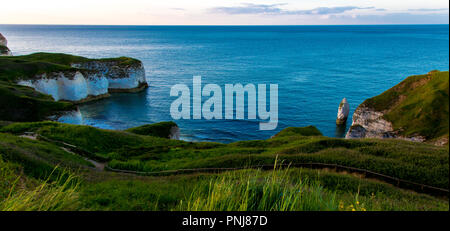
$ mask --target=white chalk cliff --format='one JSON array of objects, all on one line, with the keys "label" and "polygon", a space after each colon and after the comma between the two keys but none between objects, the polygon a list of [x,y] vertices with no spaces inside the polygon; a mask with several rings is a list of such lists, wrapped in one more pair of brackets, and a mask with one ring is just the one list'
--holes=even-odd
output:
[{"label": "white chalk cliff", "polygon": [[31,79],[18,80],[18,84],[31,87],[38,91],[52,96],[56,101],[63,100],[75,102],[82,102],[89,99],[107,96],[110,91],[135,91],[147,87],[144,67],[140,61],[131,65],[121,65],[116,61],[95,60],[86,62],[72,64],[73,67],[78,69],[71,71],[65,71],[46,73],[38,75]]},{"label": "white chalk cliff", "polygon": [[141,87],[142,85],[146,85],[145,71],[143,66],[141,62],[131,65],[127,66],[123,66],[119,65],[116,61],[90,61],[85,63],[72,64],[72,68],[73,67],[91,70],[95,70],[101,74],[107,79],[108,83],[108,88],[113,91],[116,90],[129,89],[133,89]]}]

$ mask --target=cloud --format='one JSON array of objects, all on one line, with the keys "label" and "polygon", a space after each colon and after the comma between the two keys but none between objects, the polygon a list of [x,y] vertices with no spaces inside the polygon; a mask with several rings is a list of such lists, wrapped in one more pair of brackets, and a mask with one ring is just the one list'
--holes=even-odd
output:
[{"label": "cloud", "polygon": [[[242,14],[260,14],[283,15],[321,15],[338,14],[353,10],[358,10],[373,9],[378,10],[373,7],[358,7],[354,6],[332,7],[320,7],[309,10],[285,10],[278,7],[287,4],[273,4],[269,5],[261,4],[252,4],[248,3],[241,6],[233,7],[218,7],[210,9],[210,12],[217,13],[229,14],[233,15]],[[379,9],[380,10],[384,9]]]},{"label": "cloud", "polygon": [[279,6],[286,5],[284,4],[274,4],[270,5],[258,4],[243,4],[243,6],[235,7],[217,7],[210,9],[210,11],[215,13],[234,14],[280,14],[284,11],[283,10],[277,7]]},{"label": "cloud", "polygon": [[402,13],[388,13],[390,14],[378,15],[357,15],[353,16],[343,15],[331,15],[330,19],[342,24],[354,23],[359,24],[448,24],[448,14],[434,13],[424,14]]},{"label": "cloud", "polygon": [[408,11],[423,12],[427,12],[442,11],[447,11],[450,9],[446,8],[431,9],[429,8],[421,8],[419,9],[408,9]]},{"label": "cloud", "polygon": [[355,10],[374,9],[376,8],[372,7],[362,7],[350,6],[346,6],[344,7],[321,7],[310,10],[290,11],[289,12],[290,14],[303,15],[319,15],[338,14],[343,13],[347,11]]}]

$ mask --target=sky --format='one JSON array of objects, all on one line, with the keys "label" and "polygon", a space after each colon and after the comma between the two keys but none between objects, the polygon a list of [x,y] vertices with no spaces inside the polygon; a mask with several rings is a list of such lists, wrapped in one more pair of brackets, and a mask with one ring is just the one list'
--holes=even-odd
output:
[{"label": "sky", "polygon": [[70,1],[56,0],[13,0],[2,3],[2,12],[0,16],[0,24],[66,24],[89,25],[326,25],[377,24],[449,24],[449,0],[258,0],[158,0],[74,0]]}]

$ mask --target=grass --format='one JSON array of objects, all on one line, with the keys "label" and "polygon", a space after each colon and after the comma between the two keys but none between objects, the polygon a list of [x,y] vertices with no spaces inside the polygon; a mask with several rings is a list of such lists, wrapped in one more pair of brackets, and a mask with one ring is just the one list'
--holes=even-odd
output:
[{"label": "grass", "polygon": [[177,124],[173,122],[160,122],[162,123],[150,124],[141,126],[133,128],[128,129],[125,131],[130,132],[135,134],[142,135],[153,136],[163,138],[169,138],[170,134],[171,134],[171,130],[173,127],[177,127]]},{"label": "grass", "polygon": [[246,211],[254,210],[293,211],[404,211],[424,211],[434,210],[449,211],[448,199],[441,199],[396,188],[388,184],[372,180],[365,179],[355,175],[335,173],[331,171],[294,168],[281,170],[277,168],[273,171],[251,170],[244,170],[215,174],[201,174],[155,177],[136,177],[113,175],[86,182],[80,189],[80,200],[81,208],[88,210],[139,211]]},{"label": "grass", "polygon": [[20,121],[24,122],[29,121],[35,121],[44,120],[48,117],[59,113],[65,111],[73,110],[75,107],[73,104],[65,102],[55,102],[51,96],[39,93],[31,88],[3,81],[0,80],[0,120],[11,121]]},{"label": "grass", "polygon": [[[22,176],[19,176],[8,186],[9,190],[8,194],[4,197],[0,199],[0,211],[52,211],[71,210],[77,207],[77,203],[78,196],[77,189],[80,183],[79,179],[70,172],[64,170],[62,171],[54,171],[51,173],[61,172],[54,177],[50,176],[45,180],[41,182],[32,188],[19,188],[17,185]],[[9,165],[5,165],[3,161],[0,160],[0,165],[5,172],[2,171],[2,179],[6,175],[14,171]],[[56,178],[55,181],[51,179]]]},{"label": "grass", "polygon": [[54,167],[58,165],[66,168],[79,169],[85,167],[92,167],[93,165],[79,156],[68,152],[55,145],[46,142],[19,137],[12,135],[0,133],[0,154],[4,160],[8,160],[10,162],[19,164],[27,175],[40,179],[48,178],[54,170]]},{"label": "grass", "polygon": [[425,75],[418,75],[409,77],[397,85],[378,96],[366,100],[362,105],[380,111],[386,111],[385,119],[393,123],[394,130],[398,131],[400,135],[409,136],[420,135],[430,140],[442,137],[448,137],[449,131],[449,72],[433,71]]},{"label": "grass", "polygon": [[39,180],[25,174],[21,165],[0,159],[0,194],[0,211],[19,211],[30,210],[37,211],[60,210],[93,210],[138,211],[158,210],[167,211],[211,211],[269,210],[276,211],[374,211],[403,210],[407,211],[422,210],[439,210],[448,211],[448,200],[437,198],[400,189],[382,182],[362,178],[356,175],[336,173],[328,170],[314,170],[298,168],[280,169],[275,167],[273,171],[245,170],[215,174],[199,174],[157,177],[144,177],[111,173],[80,172],[78,176],[64,169],[57,168],[45,179]]},{"label": "grass", "polygon": [[[314,136],[305,136],[293,131],[302,131],[303,129],[289,129],[270,139],[257,141],[243,141],[229,144],[209,143],[195,143],[165,139],[151,136],[144,136],[122,131],[116,131],[104,130],[86,126],[69,125],[52,122],[41,122],[37,123],[14,123],[0,128],[0,132],[4,132],[17,135],[27,131],[32,131],[48,138],[65,142],[82,148],[107,161],[109,167],[116,169],[129,170],[145,172],[192,168],[239,167],[274,163],[276,155],[286,163],[316,163],[335,164],[364,169],[394,177],[415,182],[448,189],[449,179],[449,162],[448,147],[439,147],[427,144],[396,140],[382,140],[372,139],[350,140],[317,136],[318,133],[308,133]],[[315,130],[309,127],[305,130]]]},{"label": "grass", "polygon": [[89,59],[84,57],[58,53],[34,53],[29,55],[17,56],[0,57],[0,80],[12,82],[22,79],[34,79],[36,75],[55,72],[64,72],[85,71],[87,70],[72,67],[71,65],[75,63],[84,63],[92,61],[113,62],[118,66],[122,66],[124,67],[139,64],[139,60],[126,57],[99,59]]},{"label": "grass", "polygon": [[261,171],[257,171],[250,175],[247,171],[235,172],[230,172],[210,181],[206,184],[199,184],[193,191],[187,201],[181,201],[178,206],[177,210],[188,211],[327,211],[338,210],[339,205],[336,199],[336,194],[324,189],[318,181],[311,181],[307,178],[300,179],[292,183],[288,177],[288,170],[283,170],[277,169],[275,163],[274,170],[270,174],[262,175]]}]

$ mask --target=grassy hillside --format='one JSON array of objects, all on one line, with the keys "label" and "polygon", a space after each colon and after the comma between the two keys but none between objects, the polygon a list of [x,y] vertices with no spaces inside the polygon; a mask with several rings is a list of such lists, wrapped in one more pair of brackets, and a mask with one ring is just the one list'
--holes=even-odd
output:
[{"label": "grassy hillside", "polygon": [[0,80],[0,120],[9,121],[36,121],[43,120],[49,116],[56,114],[62,111],[67,111],[72,110],[75,108],[73,104],[66,102],[55,102],[51,96],[40,93],[31,88],[3,81]]},{"label": "grassy hillside", "polygon": [[165,138],[169,138],[171,132],[171,128],[173,127],[177,127],[177,124],[173,122],[160,122],[162,123],[150,124],[141,126],[133,128],[128,129],[125,131],[140,135],[145,135],[158,137]]},{"label": "grassy hillside", "polygon": [[394,129],[404,136],[409,136],[418,135],[426,137],[427,141],[443,137],[448,137],[449,131],[449,72],[433,71],[425,75],[411,76],[392,88],[378,96],[366,100],[362,105],[375,109],[377,111],[385,112],[385,119],[392,122]]},{"label": "grassy hillside", "polygon": [[[230,144],[210,143],[195,143],[171,140],[149,135],[140,135],[125,131],[104,130],[86,126],[70,125],[52,122],[36,122],[32,123],[4,123],[0,129],[0,147],[1,165],[16,169],[19,173],[4,175],[3,194],[15,184],[12,179],[19,177],[34,183],[0,201],[0,209],[20,209],[22,194],[32,198],[28,207],[34,210],[274,210],[278,211],[303,210],[359,211],[372,210],[448,210],[448,200],[404,190],[376,180],[366,179],[363,175],[338,173],[330,169],[317,170],[292,167],[284,170],[276,168],[272,171],[244,170],[213,174],[209,173],[198,173],[163,176],[147,176],[98,171],[80,155],[87,155],[105,161],[110,167],[128,170],[153,171],[184,168],[227,167],[245,167],[257,164],[294,163],[332,163],[365,169],[412,181],[440,187],[448,188],[449,161],[448,148],[396,140],[348,140],[323,137],[315,127],[285,129],[272,139],[257,141],[243,141]],[[37,196],[43,197],[50,196],[60,198],[52,207],[43,207]],[[65,179],[72,179],[74,169],[82,179],[80,183],[68,184]],[[71,153],[60,142],[77,147],[83,153]],[[43,136],[35,140],[18,136],[26,132]],[[62,170],[53,175],[60,176],[66,174],[66,178],[52,177],[52,170],[57,164]],[[39,191],[39,185],[45,183],[53,186]]]},{"label": "grassy hillside", "polygon": [[[79,178],[74,174],[67,171],[53,171],[51,175],[46,179],[42,180],[36,179],[25,174],[20,164],[4,161],[0,155],[0,211],[47,211],[70,210],[76,210],[78,207],[78,194],[77,189],[80,182]],[[55,170],[59,170],[57,167]]]},{"label": "grassy hillside", "polygon": [[38,123],[21,123],[11,124],[1,128],[0,132],[18,135],[27,132],[34,132],[50,139],[64,142],[78,147],[107,162],[109,167],[116,169],[129,170],[144,172],[194,168],[239,167],[274,163],[276,156],[282,161],[289,163],[318,163],[335,164],[364,169],[402,179],[444,188],[448,188],[449,160],[448,147],[438,147],[431,145],[395,140],[349,140],[325,137],[315,132],[313,127],[303,128],[290,128],[283,131],[272,139],[257,141],[243,141],[229,144],[211,143],[195,143],[165,139],[157,137],[139,135],[122,131],[102,130],[87,126],[70,125],[51,122],[42,122]]}]

